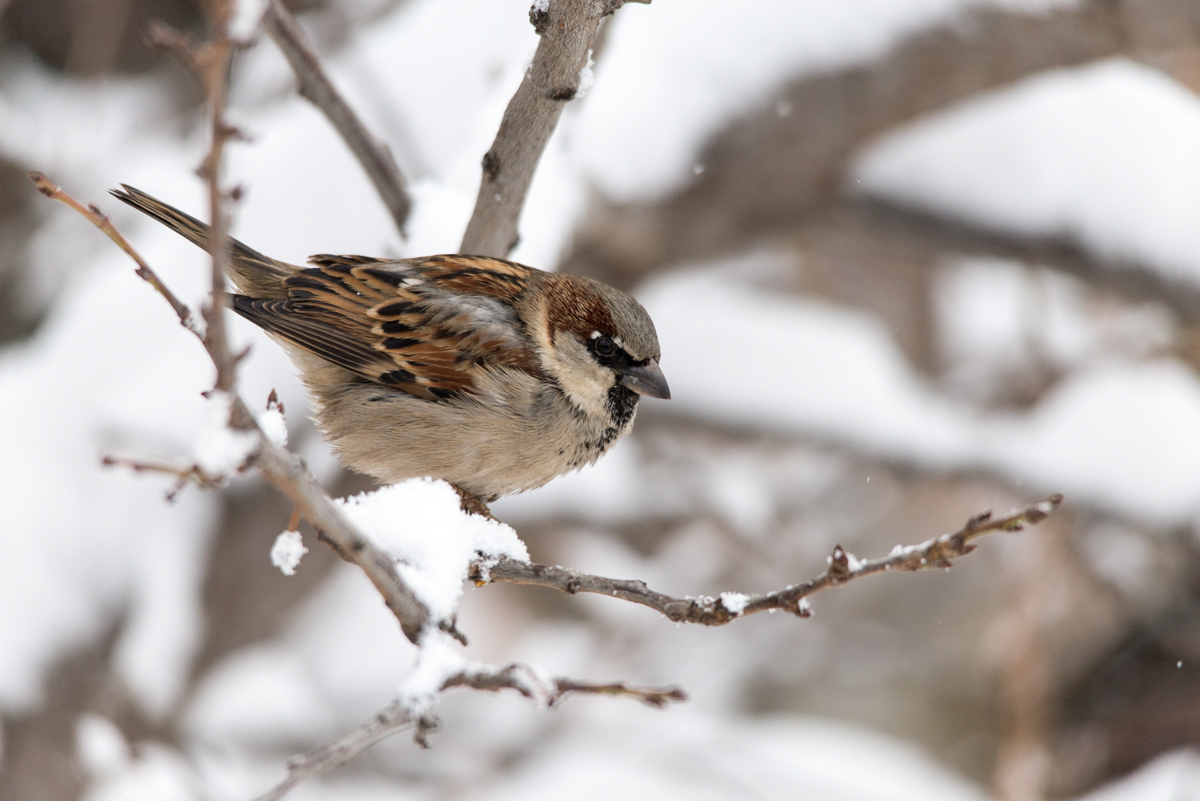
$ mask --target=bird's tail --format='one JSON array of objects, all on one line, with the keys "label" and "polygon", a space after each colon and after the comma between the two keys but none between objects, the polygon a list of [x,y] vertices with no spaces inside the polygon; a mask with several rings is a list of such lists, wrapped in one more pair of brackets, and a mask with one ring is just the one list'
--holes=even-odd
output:
[{"label": "bird's tail", "polygon": [[[233,280],[239,290],[254,298],[278,298],[286,295],[282,281],[297,272],[300,268],[269,258],[231,237],[230,266]],[[122,184],[123,190],[109,190],[113,196],[162,223],[201,248],[209,249],[210,226],[138,189]]]}]

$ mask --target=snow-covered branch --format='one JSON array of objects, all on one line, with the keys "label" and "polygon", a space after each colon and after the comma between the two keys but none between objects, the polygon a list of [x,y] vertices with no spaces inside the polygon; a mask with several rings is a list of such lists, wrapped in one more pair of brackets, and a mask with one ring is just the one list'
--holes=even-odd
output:
[{"label": "snow-covered branch", "polygon": [[283,53],[295,74],[300,95],[322,111],[353,153],[372,182],[392,217],[401,236],[405,235],[407,221],[412,205],[404,177],[386,145],[373,137],[329,79],[303,30],[280,0],[270,0],[262,20],[264,29]]},{"label": "snow-covered branch", "polygon": [[[649,607],[673,621],[719,626],[744,615],[779,609],[802,617],[809,614],[808,595],[874,573],[946,567],[976,547],[973,541],[987,533],[1037,524],[1060,505],[1061,495],[997,519],[986,513],[971,518],[961,529],[865,562],[836,547],[823,573],[809,581],[757,596],[725,591],[716,597],[676,598],[650,590],[643,582],[611,579],[524,561],[524,549],[510,529],[483,517],[461,515],[447,485],[437,507],[455,519],[419,517],[426,511],[404,501],[402,487],[387,487],[372,497],[394,505],[372,508],[365,501],[332,499],[276,434],[278,426],[265,426],[239,394],[236,374],[239,357],[230,350],[225,331],[225,277],[229,254],[227,206],[237,195],[223,187],[221,165],[226,144],[238,134],[224,118],[230,61],[237,45],[228,31],[232,2],[215,0],[207,8],[214,37],[198,45],[179,35],[162,35],[203,83],[209,114],[210,147],[201,170],[210,194],[211,302],[204,312],[204,325],[161,281],[97,208],[80,205],[39,174],[31,176],[42,192],[75,208],[114,239],[138,263],[138,274],[167,298],[183,326],[202,342],[218,372],[212,399],[219,418],[206,440],[217,446],[191,460],[170,461],[113,455],[107,462],[162,473],[208,488],[220,487],[233,475],[255,468],[297,507],[297,516],[310,522],[323,542],[367,575],[419,653],[416,666],[393,701],[369,721],[326,746],[290,761],[286,778],[262,798],[279,799],[297,785],[351,761],[371,745],[411,725],[420,743],[436,724],[432,710],[443,692],[457,686],[483,691],[511,690],[547,707],[571,693],[627,696],[657,708],[686,698],[677,688],[641,688],[622,683],[593,683],[548,675],[525,663],[491,666],[466,661],[454,639],[466,642],[455,626],[455,614],[465,578],[544,586],[567,592],[604,594]],[[518,218],[536,165],[566,102],[577,95],[600,21],[626,0],[536,0],[529,16],[541,38],[535,59],[507,110],[493,145],[486,156],[477,205],[463,243],[463,251],[505,256],[516,242]],[[400,227],[410,204],[401,177],[386,150],[371,138],[332,87],[296,25],[277,0],[272,0],[264,22],[292,64],[304,94],[330,116],[379,188]],[[295,537],[283,541],[274,559],[281,569],[293,570],[304,549]],[[382,518],[392,527],[375,525]]]},{"label": "snow-covered branch", "polygon": [[[253,436],[253,446],[244,453],[243,458],[228,466],[230,472],[240,472],[251,466],[257,467],[272,486],[288,497],[319,533],[320,537],[344,559],[360,567],[367,575],[399,622],[406,636],[415,644],[430,621],[429,610],[413,590],[395,571],[393,559],[348,521],[305,466],[302,459],[274,442],[265,434],[234,386],[228,394],[230,427]],[[167,289],[145,262],[96,207],[81,205],[38,172],[30,177],[43,193],[74,208],[111,236],[139,265],[138,274],[168,299],[185,327],[199,339],[216,363],[225,341],[206,334],[194,324],[192,312]],[[177,462],[113,455],[106,461],[138,469],[169,473],[183,480],[197,482],[201,487],[219,486],[228,477],[194,462]],[[438,621],[438,626],[453,632],[451,621]]]},{"label": "snow-covered branch", "polygon": [[[311,476],[301,459],[270,437],[237,393],[235,376],[229,391],[214,390],[211,395],[221,401],[221,419],[237,441],[236,447],[224,448],[220,459],[179,462],[123,456],[108,458],[108,463],[175,475],[181,482],[193,482],[205,487],[220,487],[231,475],[253,467],[295,504],[300,516],[310,521],[321,539],[346,560],[360,567],[372,581],[410,640],[421,648],[418,666],[401,691],[400,697],[367,723],[333,743],[291,762],[287,779],[262,798],[277,799],[301,782],[344,764],[375,743],[415,722],[419,740],[437,723],[430,712],[440,692],[457,686],[489,691],[510,689],[549,707],[571,692],[633,697],[657,708],[687,698],[678,688],[640,688],[621,683],[596,684],[563,677],[551,677],[530,666],[519,664],[496,667],[467,662],[451,649],[450,638],[465,640],[454,627],[453,611],[457,598],[435,618],[429,600],[445,593],[427,593],[417,593],[414,582],[423,578],[366,535]],[[115,239],[140,266],[139,274],[170,299],[174,296],[97,208],[83,206],[39,174],[30,176],[42,192],[75,208]],[[200,340],[215,363],[223,342],[186,323],[193,319],[190,309],[176,299],[180,321]],[[467,556],[460,559],[461,571],[451,583],[459,590],[467,568]],[[494,520],[472,515],[467,519],[485,526],[498,527]],[[516,561],[510,556],[492,556],[491,560]],[[279,408],[272,398],[267,411]],[[448,498],[454,497],[448,486],[443,484]],[[449,539],[444,530],[439,542]]]},{"label": "snow-covered branch", "polygon": [[1154,0],[1114,3],[1103,0],[1087,0],[1034,7],[980,3],[939,27],[917,31],[875,60],[838,70],[808,72],[780,87],[772,102],[753,106],[714,135],[695,159],[705,170],[675,192],[654,201],[614,205],[596,203],[559,268],[629,288],[653,272],[684,262],[736,252],[794,229],[800,222],[821,226],[844,198],[854,161],[880,133],[1048,70],[1059,70],[1119,56],[1142,59],[1192,47],[1200,12],[1189,0]]},{"label": "snow-covered branch", "polygon": [[[644,688],[630,686],[624,683],[595,684],[567,678],[546,676],[528,665],[513,663],[503,667],[473,666],[453,673],[442,682],[439,692],[458,687],[489,691],[513,690],[525,697],[546,706],[552,706],[569,694],[592,694],[630,697],[658,709],[672,702],[686,700],[686,695],[679,688]],[[346,764],[375,744],[410,727],[415,727],[415,738],[424,746],[426,734],[438,723],[429,713],[422,714],[402,697],[386,706],[365,723],[331,743],[289,760],[287,777],[256,801],[278,801],[298,785]]]},{"label": "snow-covered branch", "polygon": [[[240,472],[253,464],[271,484],[292,501],[300,512],[342,558],[361,567],[383,597],[410,641],[417,643],[431,618],[428,608],[394,569],[394,560],[347,521],[299,458],[267,436],[236,390],[236,358],[230,351],[225,333],[225,277],[228,254],[228,220],[224,210],[225,192],[220,185],[221,165],[225,143],[237,132],[227,124],[224,117],[229,64],[235,45],[227,31],[233,6],[228,2],[218,2],[205,7],[214,36],[210,42],[196,46],[182,37],[175,37],[173,48],[187,63],[195,67],[205,91],[210,118],[211,145],[200,172],[209,186],[212,233],[209,244],[212,257],[212,296],[205,315],[207,324],[205,332],[187,324],[192,315],[177,298],[172,304],[186,328],[199,337],[218,371],[216,390],[229,396],[228,424],[231,430],[249,433],[255,444],[232,469]],[[145,263],[94,206],[95,214],[84,214],[95,224],[106,223],[116,242],[139,263],[139,274],[171,300],[172,296]],[[204,479],[203,484],[213,483],[212,471],[195,467],[177,475]],[[59,189],[52,195],[32,176],[42,192],[81,211],[82,205],[72,201]],[[453,632],[451,621],[438,621],[438,626]]]},{"label": "snow-covered branch", "polygon": [[815,593],[869,575],[891,571],[913,571],[950,567],[953,559],[969,554],[977,547],[972,541],[992,531],[1016,531],[1043,521],[1061,505],[1064,496],[1055,493],[1044,501],[997,518],[989,510],[973,516],[957,531],[932,538],[920,544],[895,547],[888,556],[870,560],[860,560],[837,545],[828,559],[825,571],[811,580],[772,592],[749,595],[726,591],[715,597],[673,597],[650,589],[641,580],[622,580],[591,575],[567,568],[543,565],[503,558],[497,562],[479,561],[473,565],[472,578],[479,584],[502,582],[545,587],[573,594],[582,592],[606,595],[649,607],[675,622],[717,626],[756,612],[780,610],[802,617],[812,614],[807,599]]},{"label": "snow-covered branch", "polygon": [[483,158],[481,183],[475,206],[460,248],[461,253],[499,257],[506,257],[518,242],[518,220],[537,164],[567,102],[575,98],[580,91],[581,77],[588,69],[593,42],[602,19],[613,13],[628,1],[648,3],[650,0],[535,0],[529,12],[530,20],[540,38],[532,63],[505,111],[494,142]]},{"label": "snow-covered branch", "polygon": [[1013,260],[1044,267],[1082,279],[1090,285],[1111,291],[1132,301],[1151,301],[1162,304],[1188,325],[1200,320],[1200,291],[1194,283],[1148,264],[1125,256],[1091,251],[1065,235],[1037,236],[983,225],[888,199],[856,198],[835,205],[833,215],[862,242],[877,243],[880,248],[894,249],[899,245],[934,254],[970,254]]}]

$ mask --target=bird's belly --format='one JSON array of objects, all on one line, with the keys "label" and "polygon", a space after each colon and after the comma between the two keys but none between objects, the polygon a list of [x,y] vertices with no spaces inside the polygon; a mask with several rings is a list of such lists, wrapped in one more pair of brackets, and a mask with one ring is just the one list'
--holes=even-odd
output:
[{"label": "bird's belly", "polygon": [[[519,404],[433,403],[383,388],[374,387],[352,399],[327,399],[321,403],[317,418],[344,464],[388,484],[424,475],[443,479],[486,500],[539,487],[556,477],[595,462],[622,433],[569,409],[553,407],[560,400],[544,394]],[[357,418],[370,412],[371,424]]]}]

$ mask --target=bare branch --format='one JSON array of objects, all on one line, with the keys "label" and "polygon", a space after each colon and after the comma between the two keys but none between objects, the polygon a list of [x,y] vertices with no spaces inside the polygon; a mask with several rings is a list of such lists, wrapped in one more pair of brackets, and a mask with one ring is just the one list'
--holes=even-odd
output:
[{"label": "bare branch", "polygon": [[288,776],[268,792],[258,797],[257,801],[278,801],[300,784],[344,765],[375,744],[414,723],[411,715],[400,701],[396,700],[376,714],[371,720],[327,745],[288,760]]},{"label": "bare branch", "polygon": [[458,687],[468,687],[480,690],[495,691],[506,689],[516,690],[528,699],[542,702],[552,706],[565,696],[572,693],[629,697],[656,708],[662,708],[672,702],[687,700],[687,694],[677,687],[657,688],[634,687],[622,682],[603,684],[584,682],[562,677],[545,678],[528,666],[520,663],[513,663],[501,669],[463,671],[447,679],[443,685],[442,690]]},{"label": "bare branch", "polygon": [[[514,690],[527,698],[552,706],[568,694],[577,693],[631,697],[656,708],[664,708],[668,703],[687,700],[687,695],[677,688],[645,688],[631,687],[623,683],[595,684],[564,678],[546,678],[527,665],[514,663],[502,668],[464,670],[446,679],[442,686],[442,691],[456,687],[466,687],[487,691]],[[344,765],[375,744],[413,725],[418,729],[416,739],[424,745],[424,734],[437,724],[433,719],[416,717],[401,700],[395,700],[375,715],[371,720],[329,744],[289,760],[287,778],[256,801],[278,801],[300,784]]]},{"label": "bare branch", "polygon": [[174,476],[177,480],[176,485],[166,493],[167,500],[172,501],[184,487],[191,482],[204,489],[219,489],[227,484],[227,476],[208,472],[195,462],[164,459],[123,454],[106,454],[102,459],[102,465],[127,467],[138,473],[149,472]]},{"label": "bare branch", "polygon": [[104,233],[134,260],[137,265],[136,274],[150,284],[172,307],[182,325],[188,330],[203,340],[204,334],[190,310],[164,283],[112,224],[109,218],[95,205],[91,204],[86,207],[64,192],[41,172],[31,171],[28,176],[38,190],[51,199],[64,203],[85,217]]},{"label": "bare branch", "polygon": [[626,0],[539,0],[530,10],[530,21],[541,38],[532,63],[505,111],[493,144],[483,158],[481,183],[475,207],[460,247],[461,253],[505,258],[517,244],[519,217],[536,167],[566,103],[575,98],[578,91],[581,71],[586,67],[600,21],[625,4]]},{"label": "bare branch", "polygon": [[[393,559],[372,543],[340,514],[333,501],[307,469],[301,458],[270,441],[263,433],[244,402],[234,391],[229,393],[232,400],[231,426],[239,430],[254,432],[258,438],[257,449],[248,461],[258,468],[273,486],[293,501],[304,517],[317,529],[319,536],[345,560],[359,566],[367,575],[399,622],[407,638],[416,644],[430,619],[428,610],[410,587],[401,580],[393,568]],[[169,300],[174,297],[145,262],[95,206],[85,207],[39,174],[35,182],[44,193],[69,205],[111,236],[139,265],[138,275],[156,287]],[[189,469],[185,466],[150,460],[112,457],[111,463],[126,465],[138,469],[166,472],[208,486],[210,476]],[[213,350],[224,342],[206,335],[188,321],[193,319],[186,306],[176,301],[181,324],[201,341],[215,362],[217,357]],[[439,623],[440,627],[461,639],[449,621]],[[54,191],[49,193],[43,186],[52,187]]]},{"label": "bare branch", "polygon": [[[224,320],[225,302],[224,280],[229,256],[228,223],[223,204],[224,195],[220,185],[220,169],[224,146],[232,131],[224,119],[229,63],[234,47],[225,30],[230,11],[230,0],[211,0],[206,7],[215,38],[199,50],[193,49],[193,61],[204,70],[202,76],[209,107],[211,139],[210,149],[200,172],[209,185],[211,224],[210,247],[212,255],[212,300],[207,312],[208,326],[203,342],[218,372],[216,388],[233,397],[230,427],[258,433],[259,447],[253,461],[272,485],[291,499],[300,511],[342,558],[360,566],[386,601],[408,639],[417,644],[430,618],[428,608],[395,571],[392,558],[356,530],[337,510],[332,500],[307,470],[300,458],[269,441],[236,391],[236,361],[228,347]],[[452,623],[444,622],[442,627],[458,635]]]},{"label": "bare branch", "polygon": [[1192,282],[1173,277],[1149,264],[1090,253],[1087,248],[1065,236],[1029,236],[1001,230],[888,200],[857,198],[835,205],[831,215],[838,223],[854,227],[856,237],[875,239],[893,247],[896,242],[910,243],[940,255],[955,253],[992,256],[1044,267],[1083,279],[1090,284],[1135,301],[1154,301],[1167,307],[1186,323],[1200,322],[1200,289]]},{"label": "bare branch", "polygon": [[[171,51],[202,85],[208,112],[210,135],[210,148],[197,172],[207,182],[210,199],[210,227],[209,249],[212,257],[210,305],[202,311],[207,324],[204,336],[206,346],[217,370],[216,389],[229,393],[235,385],[237,359],[228,348],[224,309],[226,302],[225,277],[229,257],[228,222],[224,207],[225,196],[220,184],[221,163],[227,140],[241,134],[225,121],[225,111],[230,66],[236,46],[229,36],[227,28],[232,11],[232,0],[208,0],[202,4],[212,33],[210,41],[200,44],[158,20],[148,28],[147,37],[151,45]],[[243,420],[236,427],[243,427]]]},{"label": "bare branch", "polygon": [[989,5],[976,7],[944,25],[914,34],[877,60],[838,71],[803,75],[781,88],[773,100],[747,112],[714,135],[696,159],[706,169],[676,193],[661,200],[591,208],[562,267],[572,273],[590,275],[626,288],[653,270],[683,261],[735,253],[815,219],[842,199],[848,171],[861,150],[881,134],[930,113],[1045,70],[1067,68],[1118,55],[1141,57],[1195,45],[1200,6],[1190,0],[1140,0],[1136,2],[1084,0],[1035,12]]},{"label": "bare branch", "polygon": [[773,592],[755,595],[724,593],[720,597],[678,598],[651,590],[642,581],[605,578],[569,569],[503,559],[496,563],[480,561],[473,564],[471,577],[479,584],[502,582],[546,587],[573,594],[582,592],[606,595],[649,607],[675,622],[717,626],[749,614],[779,609],[805,618],[811,614],[806,598],[818,592],[868,575],[891,571],[912,571],[950,567],[952,559],[968,554],[976,548],[972,541],[992,531],[1016,531],[1040,523],[1061,505],[1064,497],[1055,493],[1044,501],[995,519],[990,511],[974,516],[958,531],[933,538],[917,545],[898,546],[886,557],[865,561],[857,560],[839,545],[834,548],[825,571],[814,579]]},{"label": "bare branch", "polygon": [[[213,40],[201,48],[194,49],[195,59],[203,71],[201,75],[209,111],[210,148],[199,172],[208,184],[211,229],[209,247],[212,258],[210,305],[204,311],[207,323],[205,345],[217,370],[216,389],[232,393],[236,384],[236,360],[229,348],[225,315],[226,297],[225,278],[228,268],[230,245],[228,234],[229,222],[224,206],[224,196],[220,181],[224,148],[231,131],[224,118],[229,72],[234,46],[228,35],[227,26],[231,10],[231,0],[209,0],[205,7],[214,33]],[[238,428],[247,428],[246,422],[231,419],[230,424]]]},{"label": "bare branch", "polygon": [[326,75],[313,48],[299,25],[280,0],[270,0],[262,21],[264,28],[285,56],[296,77],[300,94],[323,112],[353,153],[372,182],[392,217],[401,236],[406,235],[406,223],[411,210],[411,202],[404,177],[394,160],[387,146],[373,137]]},{"label": "bare branch", "polygon": [[179,61],[198,81],[202,81],[204,70],[196,59],[195,52],[195,46],[190,37],[175,29],[161,20],[150,20],[146,30],[146,42],[150,47],[172,53]]}]

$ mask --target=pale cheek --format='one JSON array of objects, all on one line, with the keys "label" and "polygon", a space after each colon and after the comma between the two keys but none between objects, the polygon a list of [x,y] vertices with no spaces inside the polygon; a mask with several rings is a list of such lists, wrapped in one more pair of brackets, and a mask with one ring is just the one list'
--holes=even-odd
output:
[{"label": "pale cheek", "polygon": [[584,347],[559,342],[560,346],[546,359],[548,371],[556,378],[559,384],[574,404],[592,416],[607,418],[608,414],[606,403],[607,394],[616,380],[612,373],[594,362]]},{"label": "pale cheek", "polygon": [[577,380],[577,387],[581,395],[585,393],[590,397],[599,400],[605,397],[612,384],[611,377],[603,369],[587,370],[580,375],[578,370],[573,378]]}]

